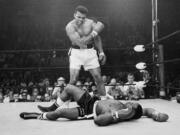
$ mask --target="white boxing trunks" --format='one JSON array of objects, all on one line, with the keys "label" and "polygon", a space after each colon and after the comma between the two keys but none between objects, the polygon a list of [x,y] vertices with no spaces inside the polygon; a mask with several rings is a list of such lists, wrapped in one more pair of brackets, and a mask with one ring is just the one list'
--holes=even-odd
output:
[{"label": "white boxing trunks", "polygon": [[98,68],[100,65],[98,59],[97,53],[95,49],[94,48],[86,49],[77,49],[71,48],[69,51],[69,55],[70,69],[80,69],[82,65],[86,71],[90,69]]}]

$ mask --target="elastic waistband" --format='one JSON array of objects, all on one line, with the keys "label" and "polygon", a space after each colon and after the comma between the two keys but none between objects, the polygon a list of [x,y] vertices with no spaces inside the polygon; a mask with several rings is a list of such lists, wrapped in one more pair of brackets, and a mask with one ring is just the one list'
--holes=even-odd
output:
[{"label": "elastic waistband", "polygon": [[[91,49],[94,48],[94,44],[88,44],[87,47],[87,49]],[[76,45],[72,45],[72,47],[70,48],[77,49],[82,49],[80,47]]]}]

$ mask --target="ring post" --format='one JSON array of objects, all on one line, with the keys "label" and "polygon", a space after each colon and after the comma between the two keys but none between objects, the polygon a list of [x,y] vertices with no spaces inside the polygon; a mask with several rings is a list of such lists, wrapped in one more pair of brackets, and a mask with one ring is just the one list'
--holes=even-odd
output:
[{"label": "ring post", "polygon": [[[158,40],[158,25],[157,10],[157,0],[152,0],[152,43],[153,41],[152,48],[152,59],[153,63],[157,63],[158,61],[158,46],[157,48],[158,44],[157,43],[153,43]],[[158,68],[156,64],[153,67],[153,77],[152,75],[154,82],[155,80],[155,85],[157,85],[158,87],[159,79]],[[159,96],[159,88],[157,87],[155,87],[153,93],[154,91],[154,94],[155,98]]]}]

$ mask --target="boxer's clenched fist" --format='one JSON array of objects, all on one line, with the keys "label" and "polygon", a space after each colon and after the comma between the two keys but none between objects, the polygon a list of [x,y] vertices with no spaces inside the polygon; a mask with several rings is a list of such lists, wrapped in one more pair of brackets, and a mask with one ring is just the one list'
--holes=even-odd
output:
[{"label": "boxer's clenched fist", "polygon": [[106,56],[103,52],[99,54],[99,60],[101,65],[104,65],[106,62]]}]

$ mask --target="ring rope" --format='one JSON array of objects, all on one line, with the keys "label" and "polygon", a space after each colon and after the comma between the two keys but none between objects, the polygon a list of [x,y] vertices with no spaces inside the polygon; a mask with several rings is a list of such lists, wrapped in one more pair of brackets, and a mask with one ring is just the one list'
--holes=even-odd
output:
[{"label": "ring rope", "polygon": [[[46,87],[41,86],[32,86],[34,87],[30,86],[25,86],[27,87],[19,86],[14,86],[16,87],[10,86],[2,86],[4,87],[1,86],[0,88],[10,88],[10,87],[22,89],[23,88],[33,88],[40,87],[44,88]],[[180,88],[176,87],[172,87],[162,86],[156,85],[146,84],[146,86],[156,87],[161,88],[169,89],[180,90]],[[130,86],[134,85],[134,86],[137,84],[121,84],[111,85],[109,84],[104,86]],[[59,87],[63,88],[67,86],[49,86],[47,87],[45,88],[51,87]],[[81,84],[83,85],[78,85],[82,87],[84,86],[88,87],[93,85],[85,85]]]},{"label": "ring rope", "polygon": [[156,85],[152,85],[148,84],[147,86],[157,87],[160,88],[169,89],[180,90],[180,88],[174,87],[161,86]]},{"label": "ring rope", "polygon": [[[5,70],[41,70],[56,69],[66,69],[69,67],[65,66],[58,66],[54,67],[26,67],[20,68],[22,67],[18,68],[12,68],[14,67],[10,68],[12,67],[8,68],[0,68],[0,71]],[[180,58],[174,58],[176,59],[166,60],[165,60],[161,62],[157,62],[146,64],[148,65],[161,64],[165,63],[174,62],[180,61]],[[114,66],[102,66],[105,68],[115,68],[128,67],[136,65],[134,64],[124,64],[126,65]]]},{"label": "ring rope", "polygon": [[[26,52],[24,53],[33,52],[46,52],[61,51],[67,51],[70,49],[66,49],[62,48],[63,49],[39,49],[25,50],[1,50],[0,53],[19,53]],[[171,37],[175,35],[180,33],[180,30],[178,30],[176,31],[161,38],[160,38],[157,40],[153,42],[151,42],[147,44],[143,45],[147,47],[148,47],[153,44],[157,43],[161,41]],[[120,48],[116,47],[118,48],[107,48],[104,50],[129,50],[133,49],[132,47],[128,47]]]},{"label": "ring rope", "polygon": [[153,44],[155,44],[161,41],[169,38],[175,35],[180,33],[180,30],[176,31],[165,36],[161,38],[160,38],[157,40],[153,42],[151,42],[143,46],[149,46]]}]

